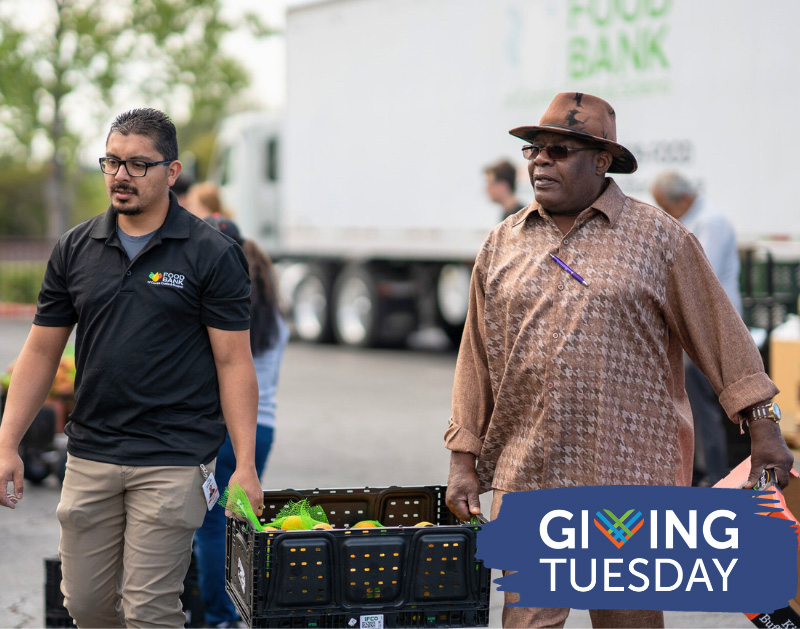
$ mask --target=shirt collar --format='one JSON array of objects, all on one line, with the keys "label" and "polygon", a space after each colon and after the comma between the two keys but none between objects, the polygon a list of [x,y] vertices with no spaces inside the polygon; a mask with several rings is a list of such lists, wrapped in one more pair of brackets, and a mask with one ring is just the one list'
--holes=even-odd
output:
[{"label": "shirt collar", "polygon": [[[155,237],[166,238],[185,239],[190,237],[190,218],[189,213],[181,208],[174,193],[169,191],[170,204],[166,218],[157,231]],[[94,227],[91,233],[92,238],[108,241],[117,230],[117,216],[111,205]]]},{"label": "shirt collar", "polygon": [[[591,208],[596,210],[605,216],[609,222],[611,227],[615,224],[624,208],[627,198],[616,183],[613,178],[607,177],[608,184],[603,192],[587,209]],[[529,216],[535,215],[541,217],[543,212],[541,206],[534,200],[521,214],[518,219],[514,222],[513,226],[516,226],[526,221]]]}]

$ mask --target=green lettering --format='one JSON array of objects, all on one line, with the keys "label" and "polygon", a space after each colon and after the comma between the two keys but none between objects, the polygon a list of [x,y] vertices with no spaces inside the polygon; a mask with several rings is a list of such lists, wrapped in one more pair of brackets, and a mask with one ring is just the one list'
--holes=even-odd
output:
[{"label": "green lettering", "polygon": [[663,49],[663,39],[667,36],[668,28],[666,24],[662,24],[657,31],[647,33],[649,39],[648,52],[648,61],[647,66],[650,67],[652,59],[656,59],[659,61],[662,68],[669,68],[669,63]]},{"label": "green lettering", "polygon": [[635,69],[639,70],[643,69],[643,61],[639,43],[642,37],[637,37],[637,42],[634,44],[627,33],[621,32],[619,35],[618,69],[621,71],[630,63]]},{"label": "green lettering", "polygon": [[630,2],[630,0],[616,0],[616,11],[625,22],[632,22],[636,20],[640,13],[641,4],[642,4],[641,0],[632,0],[633,4],[632,10],[627,9]]},{"label": "green lettering", "polygon": [[573,79],[579,79],[588,76],[590,72],[590,67],[588,55],[589,44],[587,38],[578,37],[568,40],[567,51],[567,66],[568,76]]},{"label": "green lettering", "polygon": [[650,17],[655,18],[663,17],[671,10],[672,0],[648,0],[648,7],[647,11]]},{"label": "green lettering", "polygon": [[609,73],[613,72],[614,70],[613,58],[611,48],[608,38],[603,35],[598,37],[596,44],[594,61],[591,67],[591,73],[594,74],[600,70],[604,70]]},{"label": "green lettering", "polygon": [[[612,15],[612,10],[611,0],[592,0],[590,6],[590,14],[595,24],[599,26],[605,26],[610,22]],[[604,14],[600,13],[602,8],[605,9]]]},{"label": "green lettering", "polygon": [[568,12],[568,27],[573,29],[577,27],[577,23],[580,15],[586,13],[586,8],[585,3],[579,0],[569,0],[567,12]]}]

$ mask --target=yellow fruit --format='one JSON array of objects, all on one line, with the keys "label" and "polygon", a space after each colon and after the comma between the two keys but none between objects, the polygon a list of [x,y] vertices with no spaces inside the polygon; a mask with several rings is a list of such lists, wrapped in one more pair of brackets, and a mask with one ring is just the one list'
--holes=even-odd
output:
[{"label": "yellow fruit", "polygon": [[434,526],[434,524],[426,521],[422,521],[413,526],[417,527],[421,527]]},{"label": "yellow fruit", "polygon": [[294,515],[286,518],[282,524],[281,529],[284,530],[303,530],[304,528],[301,517]]},{"label": "yellow fruit", "polygon": [[369,521],[360,521],[352,526],[352,528],[371,528],[376,526],[373,522]]},{"label": "yellow fruit", "polygon": [[271,526],[267,526],[262,530],[267,531],[277,531],[280,530],[276,528]]},{"label": "yellow fruit", "polygon": [[313,529],[316,530],[327,529],[331,529],[333,528],[330,524],[326,523],[319,523],[315,525],[314,525]]}]

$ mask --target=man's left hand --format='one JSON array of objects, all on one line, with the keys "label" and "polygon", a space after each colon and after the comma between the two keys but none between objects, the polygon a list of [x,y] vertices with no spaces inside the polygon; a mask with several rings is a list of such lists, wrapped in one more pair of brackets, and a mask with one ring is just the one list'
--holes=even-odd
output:
[{"label": "man's left hand", "polygon": [[[260,484],[260,480],[254,466],[250,466],[244,469],[237,466],[229,481],[229,487],[237,484],[242,487],[248,497],[252,508],[256,516],[260,516],[263,510],[263,490]],[[226,517],[230,517],[234,514],[226,508],[225,513]]]},{"label": "man's left hand", "polygon": [[748,426],[751,438],[751,465],[750,474],[744,488],[752,489],[758,481],[764,468],[773,468],[780,488],[785,488],[789,481],[789,472],[793,465],[794,459],[783,438],[778,424],[766,418],[749,421]]}]

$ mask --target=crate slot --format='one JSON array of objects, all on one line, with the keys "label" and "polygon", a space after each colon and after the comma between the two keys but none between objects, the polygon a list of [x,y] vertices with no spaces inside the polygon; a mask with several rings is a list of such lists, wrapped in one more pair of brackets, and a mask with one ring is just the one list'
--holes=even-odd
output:
[{"label": "crate slot", "polygon": [[[347,604],[365,604],[378,600],[385,603],[394,601],[401,594],[400,589],[392,586],[398,583],[381,583],[382,587],[374,588],[378,580],[384,581],[378,574],[389,571],[398,571],[403,563],[406,544],[401,537],[370,536],[363,538],[349,538],[342,543],[345,558],[344,565],[349,572],[363,575],[365,580],[352,580],[344,593],[344,598]],[[378,572],[374,579],[367,576]]]},{"label": "crate slot", "polygon": [[[286,565],[286,580],[282,583],[275,582],[276,601],[282,606],[292,606],[331,601],[333,593],[333,581],[331,568],[333,561],[333,550],[329,540],[320,538],[309,540],[296,540],[285,534],[284,538],[276,540],[273,551],[277,565]],[[315,582],[315,588],[309,585],[310,580]],[[319,559],[319,553],[323,553],[323,558]]]},{"label": "crate slot", "polygon": [[[424,542],[417,544],[418,553],[416,557],[416,574],[414,595],[426,599],[434,599],[445,598],[449,600],[457,600],[466,595],[466,584],[471,575],[469,568],[472,563],[464,551],[463,536],[455,533],[448,535],[434,535],[426,533],[420,536]],[[442,552],[446,547],[449,552]]]}]

